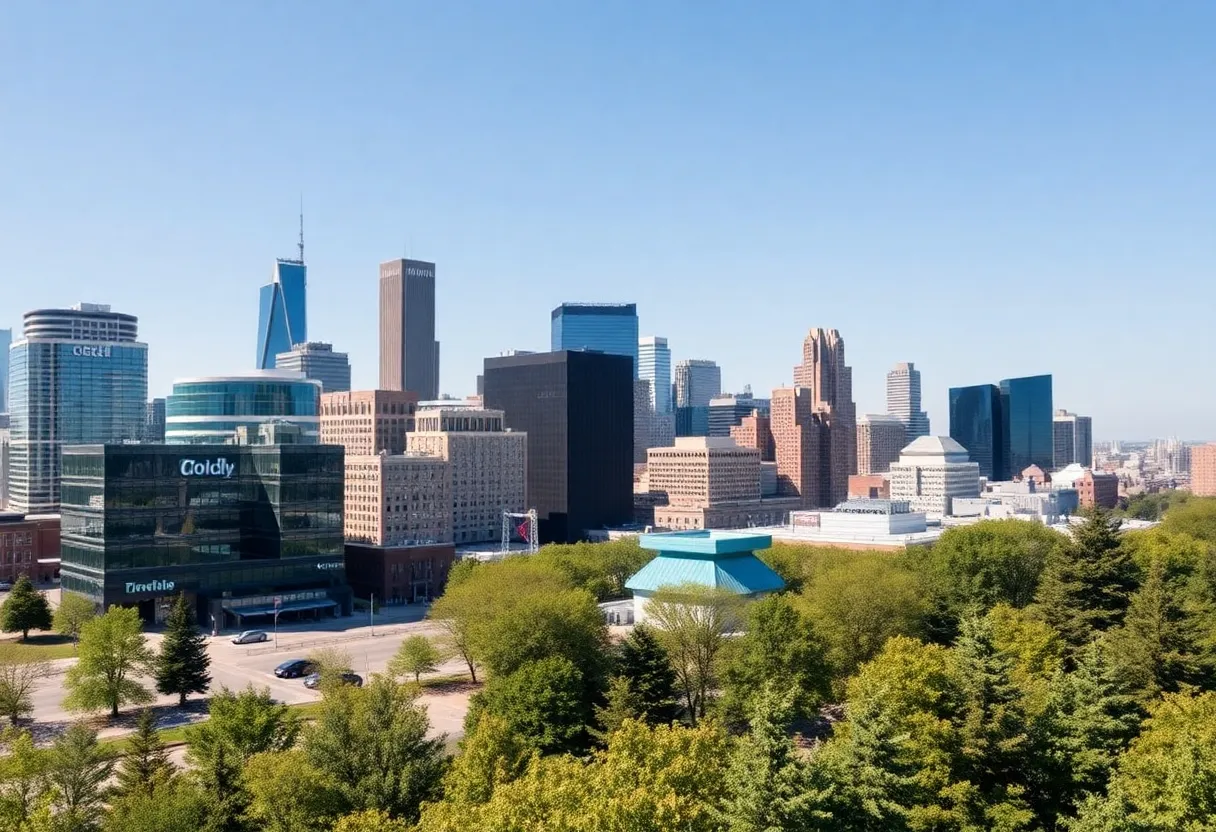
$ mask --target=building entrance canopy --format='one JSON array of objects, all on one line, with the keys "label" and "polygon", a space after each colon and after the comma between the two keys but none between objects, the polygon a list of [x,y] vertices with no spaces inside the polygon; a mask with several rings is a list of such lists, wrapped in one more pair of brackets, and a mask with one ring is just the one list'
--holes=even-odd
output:
[{"label": "building entrance canopy", "polygon": [[[278,609],[279,613],[311,610],[328,609],[338,606],[337,602],[327,599],[310,600],[284,603]],[[227,611],[240,618],[275,615],[276,610],[274,605],[240,608],[228,608]]]}]

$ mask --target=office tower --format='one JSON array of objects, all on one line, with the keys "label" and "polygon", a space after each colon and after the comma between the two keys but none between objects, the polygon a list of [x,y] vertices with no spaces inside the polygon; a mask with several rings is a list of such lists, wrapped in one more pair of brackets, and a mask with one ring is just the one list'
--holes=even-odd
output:
[{"label": "office tower", "polygon": [[334,352],[332,344],[321,342],[309,342],[294,345],[290,351],[278,354],[275,359],[275,368],[302,372],[306,377],[320,382],[322,393],[349,391],[351,382],[351,370],[347,353]]},{"label": "office tower", "polygon": [[761,462],[775,462],[775,446],[771,426],[770,415],[757,410],[742,419],[740,424],[730,429],[730,436],[742,447],[756,448],[761,453]]},{"label": "office tower", "polygon": [[900,419],[905,424],[907,441],[910,442],[918,437],[931,434],[928,416],[921,408],[921,375],[912,362],[899,362],[887,375],[887,411]]},{"label": "office tower", "polygon": [[778,482],[778,493],[783,496],[798,497],[804,507],[819,507],[826,498],[824,485],[827,454],[823,452],[824,439],[822,425],[815,412],[812,394],[808,388],[777,388],[772,393],[770,422],[775,448]]},{"label": "office tower", "polygon": [[418,396],[412,391],[371,390],[367,391],[348,391],[322,394],[320,409],[320,434],[322,444],[343,446],[349,456],[368,456],[382,453],[401,454],[407,450],[407,435],[414,427]]},{"label": "office tower", "polygon": [[863,416],[857,420],[857,473],[861,475],[878,474],[887,472],[891,464],[898,461],[901,451],[907,444],[905,423],[895,415],[871,415]]},{"label": "office tower", "polygon": [[439,393],[439,343],[435,338],[436,287],[435,279],[436,267],[434,263],[405,259],[397,259],[380,264],[380,389],[417,392],[420,400],[437,400]]},{"label": "office tower", "polygon": [[1191,446],[1191,459],[1190,463],[1191,491],[1195,496],[1208,497],[1216,496],[1216,443]]},{"label": "office tower", "polygon": [[632,361],[633,377],[638,378],[639,343],[636,304],[631,303],[615,304],[563,303],[551,311],[551,349],[556,352],[562,350],[588,350],[629,357]]},{"label": "office tower", "polygon": [[634,387],[633,396],[633,463],[638,464],[645,462],[647,452],[655,433],[655,422],[657,415],[653,410],[651,404],[652,395],[650,381],[643,379],[636,379],[633,383]]},{"label": "office tower", "polygon": [[891,479],[890,500],[909,502],[913,511],[942,516],[951,514],[953,498],[974,498],[980,495],[980,466],[970,459],[966,449],[950,437],[918,437],[903,450],[898,461],[890,466]]},{"label": "office tower", "polygon": [[9,481],[11,464],[11,432],[9,427],[6,425],[0,428],[0,511],[8,508]]},{"label": "office tower", "polygon": [[345,461],[344,506],[344,536],[347,541],[368,544],[379,547],[452,542],[452,465],[441,457],[412,454],[346,455]]},{"label": "office tower", "polygon": [[741,424],[743,419],[755,412],[768,415],[771,403],[768,399],[755,399],[748,386],[743,393],[714,396],[710,401],[708,409],[708,437],[730,437],[732,428]]},{"label": "office tower", "polygon": [[1051,374],[1002,380],[1000,384],[1003,450],[1009,476],[1015,475],[1035,464],[1044,471],[1051,471],[1054,451],[1052,385]]},{"label": "office tower", "polygon": [[503,512],[519,513],[526,511],[527,437],[526,433],[506,430],[503,411],[452,403],[439,406],[425,406],[415,414],[416,428],[406,438],[409,453],[433,456],[447,461],[451,467],[451,521],[452,539],[457,544],[486,542],[500,540]]},{"label": "office tower", "polygon": [[1004,454],[1002,400],[999,387],[989,384],[949,389],[950,438],[967,450],[971,460],[978,464],[981,476],[991,481],[1008,480],[1010,475]]},{"label": "office tower", "polygon": [[638,346],[638,378],[650,381],[651,399],[651,409],[658,414],[669,414],[673,412],[672,398],[671,355],[666,337],[647,336],[640,338]]},{"label": "office tower", "polygon": [[1093,457],[1092,450],[1092,418],[1071,413],[1064,409],[1055,410],[1053,421],[1053,460],[1054,470],[1058,470],[1072,463],[1078,463],[1086,467],[1092,466]]},{"label": "office tower", "polygon": [[12,341],[12,329],[0,329],[0,413],[9,413],[9,352]]},{"label": "office tower", "polygon": [[277,354],[289,351],[293,344],[307,342],[306,266],[303,261],[303,244],[301,235],[300,260],[280,259],[276,261],[271,281],[260,289],[259,313],[256,368],[261,370],[274,369]]},{"label": "office tower", "polygon": [[708,407],[710,400],[721,393],[721,370],[713,360],[690,359],[677,362],[675,369],[675,407]]},{"label": "office tower", "polygon": [[823,475],[819,495],[823,506],[833,506],[847,499],[849,476],[856,472],[856,410],[852,395],[852,370],[845,362],[845,344],[838,330],[812,328],[803,343],[803,361],[794,368],[794,386],[810,390],[813,411],[825,432],[820,450],[828,456],[822,463]]},{"label": "office tower", "polygon": [[156,444],[161,444],[165,442],[166,423],[166,400],[162,398],[155,398],[147,402],[145,409],[145,416],[144,431],[141,441],[145,443]]},{"label": "office tower", "polygon": [[70,309],[41,309],[25,313],[23,337],[14,343],[10,351],[11,466],[10,477],[10,509],[25,513],[55,512],[59,506],[60,450],[65,445],[138,441],[143,433],[147,400],[147,345],[137,341],[137,317],[113,312],[108,305],[80,303]]},{"label": "office tower", "polygon": [[165,443],[170,444],[213,444],[236,443],[240,433],[242,442],[254,444],[270,440],[260,429],[271,424],[296,425],[300,430],[294,441],[305,444],[317,444],[319,440],[319,406],[320,384],[298,372],[283,370],[263,370],[230,375],[175,379],[165,405],[166,417]]},{"label": "office tower", "polygon": [[629,523],[632,517],[633,449],[633,390],[631,361],[604,352],[565,351],[484,359],[485,407],[504,411],[506,428],[527,433],[527,490],[529,506],[538,510],[540,542],[572,542],[585,538],[587,531]]}]

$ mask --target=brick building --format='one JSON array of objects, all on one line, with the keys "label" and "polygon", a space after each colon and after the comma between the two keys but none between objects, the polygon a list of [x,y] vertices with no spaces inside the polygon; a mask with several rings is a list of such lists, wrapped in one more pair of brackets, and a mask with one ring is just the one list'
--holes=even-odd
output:
[{"label": "brick building", "polygon": [[418,395],[410,391],[370,390],[327,393],[321,394],[320,417],[320,444],[343,445],[348,456],[368,456],[381,453],[398,454],[405,452],[407,445],[406,436],[413,428]]},{"label": "brick building", "polygon": [[60,559],[60,515],[27,515],[11,512],[0,513],[0,580],[13,582],[21,575],[26,574],[36,583],[47,583],[58,575]]},{"label": "brick building", "polygon": [[1216,442],[1203,445],[1191,446],[1191,492],[1197,496],[1216,496]]},{"label": "brick building", "polygon": [[766,462],[775,461],[775,447],[770,417],[754,410],[752,414],[744,417],[739,425],[730,427],[730,435],[740,447],[755,448],[760,452],[761,461]]},{"label": "brick building", "polygon": [[1112,473],[1096,473],[1088,468],[1085,473],[1074,481],[1074,487],[1077,491],[1079,506],[1089,508],[1096,506],[1111,509],[1117,507],[1119,495],[1119,480],[1117,475]]},{"label": "brick building", "polygon": [[436,597],[441,593],[455,558],[455,547],[452,543],[396,546],[377,546],[348,542],[345,547],[347,580],[355,597],[369,600],[374,596],[377,602],[389,604],[416,602]]}]

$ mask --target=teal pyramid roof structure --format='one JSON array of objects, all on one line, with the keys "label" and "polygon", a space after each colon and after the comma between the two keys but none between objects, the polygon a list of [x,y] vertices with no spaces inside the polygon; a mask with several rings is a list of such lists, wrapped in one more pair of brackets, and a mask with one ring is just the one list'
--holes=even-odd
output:
[{"label": "teal pyramid roof structure", "polygon": [[746,533],[708,530],[641,535],[640,542],[641,548],[658,551],[658,555],[625,583],[626,588],[634,592],[653,592],[662,587],[690,584],[723,589],[742,595],[779,591],[785,587],[784,580],[753,554],[756,550],[771,547],[771,536]]}]

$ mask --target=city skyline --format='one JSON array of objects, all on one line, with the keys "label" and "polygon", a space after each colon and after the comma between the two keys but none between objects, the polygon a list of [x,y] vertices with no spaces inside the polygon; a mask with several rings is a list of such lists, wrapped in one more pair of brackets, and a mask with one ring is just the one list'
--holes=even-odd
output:
[{"label": "city skyline", "polygon": [[[441,389],[471,393],[481,360],[507,347],[544,349],[549,309],[572,296],[637,302],[641,329],[668,337],[673,358],[713,357],[723,369],[723,389],[767,392],[790,381],[784,347],[813,323],[847,334],[858,412],[883,412],[883,374],[896,361],[914,361],[923,374],[923,401],[938,434],[948,421],[947,389],[988,379],[1052,372],[1061,404],[1094,418],[1095,439],[1205,438],[1216,393],[1190,384],[1196,361],[1216,348],[1202,315],[1216,300],[1209,233],[1216,166],[1205,141],[1216,121],[1204,71],[1216,10],[1194,4],[1106,16],[1085,2],[1046,13],[948,3],[914,14],[874,8],[776,6],[745,14],[727,8],[703,9],[693,21],[673,8],[482,8],[371,9],[360,23],[340,9],[308,8],[286,20],[269,9],[249,9],[239,22],[188,3],[173,7],[86,8],[70,19],[37,5],[6,10],[0,73],[39,81],[0,90],[12,128],[0,136],[0,152],[24,162],[9,172],[0,217],[0,282],[18,287],[0,313],[0,327],[17,327],[22,310],[96,300],[139,315],[150,350],[150,393],[163,397],[174,378],[245,370],[257,317],[252,298],[273,258],[296,241],[298,194],[305,193],[309,217],[309,330],[349,352],[358,390],[376,386],[375,264],[403,253],[443,264],[436,338],[444,343]],[[1053,324],[1112,330],[1150,293],[1173,309],[1171,323],[1121,357],[1118,369],[1143,385],[1132,408],[1101,352],[1068,354],[1051,338],[1019,339],[1016,349],[982,348],[1057,311]],[[382,66],[403,25],[419,35],[408,66]],[[66,109],[91,125],[88,137],[46,129]],[[188,49],[164,50],[184,28],[198,33]],[[1169,354],[1178,371],[1160,372],[1159,356]],[[319,58],[298,67],[301,49]]]}]

